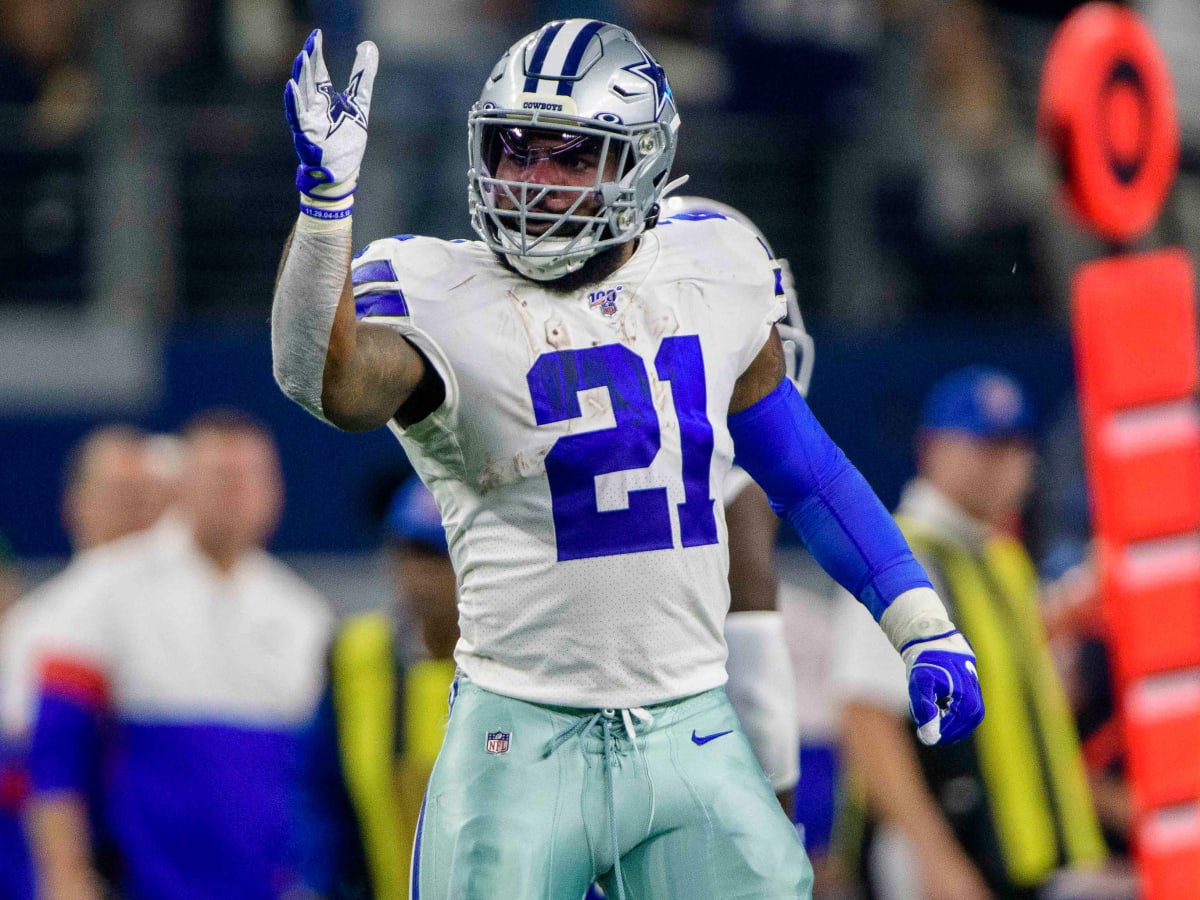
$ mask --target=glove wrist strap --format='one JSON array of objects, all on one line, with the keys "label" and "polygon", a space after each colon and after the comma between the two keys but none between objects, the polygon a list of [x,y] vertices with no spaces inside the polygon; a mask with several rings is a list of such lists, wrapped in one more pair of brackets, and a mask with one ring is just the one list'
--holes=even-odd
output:
[{"label": "glove wrist strap", "polygon": [[335,199],[325,199],[301,193],[299,197],[300,205],[300,212],[304,215],[318,220],[335,221],[349,218],[354,210],[353,189],[351,192],[342,197]]}]

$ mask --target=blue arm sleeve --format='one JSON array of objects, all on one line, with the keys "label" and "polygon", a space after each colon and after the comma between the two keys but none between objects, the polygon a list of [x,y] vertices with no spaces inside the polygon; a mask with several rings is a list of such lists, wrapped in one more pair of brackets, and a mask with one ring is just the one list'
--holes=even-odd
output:
[{"label": "blue arm sleeve", "polygon": [[774,391],[750,407],[727,418],[738,462],[767,493],[773,510],[793,526],[814,558],[839,583],[855,595],[878,621],[894,598],[913,587],[932,587],[924,570],[913,556],[899,528],[860,473],[824,431],[791,381],[786,379]]}]

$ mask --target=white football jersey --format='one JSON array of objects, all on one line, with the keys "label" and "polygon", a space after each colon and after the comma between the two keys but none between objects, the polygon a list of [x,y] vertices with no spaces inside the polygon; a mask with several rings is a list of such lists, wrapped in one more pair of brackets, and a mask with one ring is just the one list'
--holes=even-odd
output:
[{"label": "white football jersey", "polygon": [[606,280],[569,294],[555,293],[504,268],[482,243],[403,237],[374,242],[353,261],[353,278],[360,317],[396,328],[422,350],[446,383],[446,400],[438,410],[410,428],[393,427],[410,460],[439,503],[459,584],[461,637],[455,659],[469,678],[490,691],[542,703],[591,708],[645,706],[717,687],[725,682],[723,625],[729,602],[726,532],[721,499],[734,448],[725,421],[734,383],[760,351],[785,308],[777,267],[759,240],[741,225],[717,216],[692,214],[666,220],[643,236],[632,259]]}]

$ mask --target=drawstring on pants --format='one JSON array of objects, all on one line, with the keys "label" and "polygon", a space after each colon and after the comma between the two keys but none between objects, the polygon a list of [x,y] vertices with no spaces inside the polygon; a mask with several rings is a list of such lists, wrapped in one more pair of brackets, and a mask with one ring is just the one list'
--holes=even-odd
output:
[{"label": "drawstring on pants", "polygon": [[[601,733],[607,785],[607,803],[613,859],[614,879],[617,885],[617,900],[625,900],[625,896],[621,869],[616,808],[614,767],[619,764],[619,752],[616,748],[616,735],[613,729],[618,712],[613,709],[604,709],[590,716],[580,718],[569,727],[556,735],[549,741],[544,757],[548,757],[574,736],[579,738],[582,746],[583,739],[598,727]],[[647,729],[653,725],[654,717],[645,709],[638,707],[619,710],[624,730],[632,746],[639,752],[636,738],[635,719]]]}]

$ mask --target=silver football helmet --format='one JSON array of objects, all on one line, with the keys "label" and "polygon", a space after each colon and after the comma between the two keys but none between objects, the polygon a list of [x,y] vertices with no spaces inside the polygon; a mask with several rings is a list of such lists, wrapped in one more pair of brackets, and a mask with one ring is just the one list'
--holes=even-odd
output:
[{"label": "silver football helmet", "polygon": [[807,396],[815,360],[815,347],[813,339],[806,331],[800,310],[794,280],[787,259],[775,257],[769,242],[758,227],[740,211],[726,204],[703,197],[695,196],[674,195],[663,201],[661,214],[663,219],[683,214],[721,216],[738,222],[755,234],[780,267],[780,279],[787,305],[787,315],[776,325],[782,340],[789,379],[795,383],[801,395]]},{"label": "silver football helmet", "polygon": [[490,248],[503,255],[523,276],[542,281],[555,279],[577,270],[599,250],[637,238],[654,218],[676,150],[679,116],[663,70],[627,29],[594,20],[576,19],[552,22],[514,44],[494,68],[469,116],[469,201],[473,228]]}]

